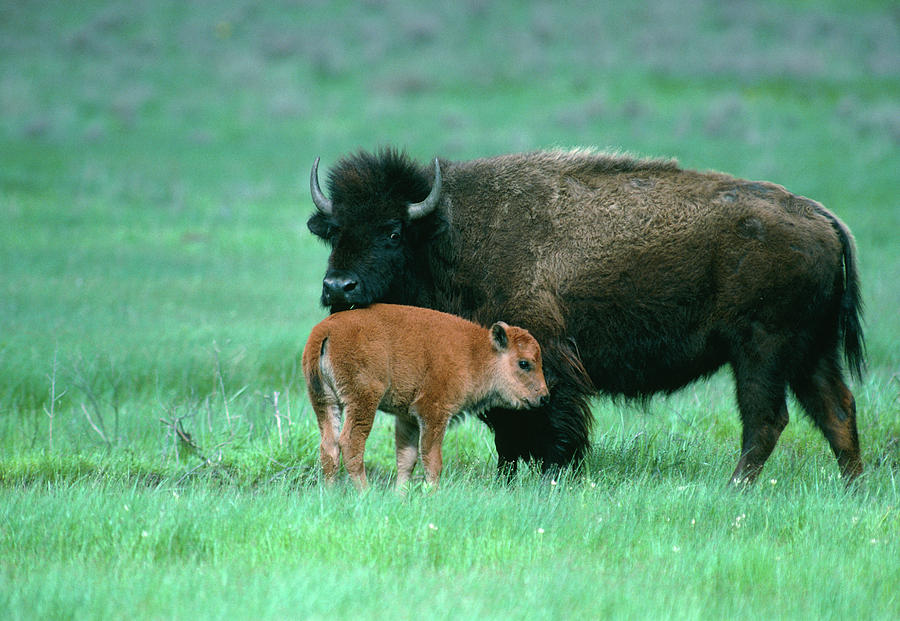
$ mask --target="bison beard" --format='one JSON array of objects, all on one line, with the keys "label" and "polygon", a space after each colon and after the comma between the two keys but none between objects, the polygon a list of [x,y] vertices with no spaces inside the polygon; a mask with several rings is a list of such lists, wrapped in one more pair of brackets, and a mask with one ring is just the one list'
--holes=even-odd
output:
[{"label": "bison beard", "polygon": [[484,325],[503,320],[527,328],[541,343],[551,402],[524,415],[495,409],[480,416],[494,431],[500,469],[513,471],[519,459],[533,460],[550,469],[579,461],[589,444],[591,417],[587,399],[598,392],[641,398],[660,392],[671,392],[729,363],[734,376],[744,436],[732,482],[752,481],[765,463],[787,421],[786,392],[789,387],[830,444],[848,481],[862,472],[854,400],[843,379],[840,348],[857,377],[864,366],[859,287],[853,238],[843,223],[821,205],[770,183],[744,181],[724,174],[683,170],[671,161],[643,160],[582,150],[526,153],[464,162],[437,162],[429,170],[392,149],[374,154],[362,152],[341,160],[329,173],[329,200],[319,187],[316,165],[311,172],[311,191],[317,208],[307,223],[312,233],[332,244],[321,301],[333,311],[380,302],[428,307],[458,315]]}]

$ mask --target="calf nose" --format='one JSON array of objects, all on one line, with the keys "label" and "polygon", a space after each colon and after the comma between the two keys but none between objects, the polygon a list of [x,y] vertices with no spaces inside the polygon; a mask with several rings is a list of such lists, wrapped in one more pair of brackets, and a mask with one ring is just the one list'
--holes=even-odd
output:
[{"label": "calf nose", "polygon": [[545,394],[540,397],[539,401],[539,405],[541,406],[545,406],[549,404],[550,400],[549,394]]},{"label": "calf nose", "polygon": [[343,272],[328,273],[323,280],[323,289],[327,298],[333,301],[346,299],[346,295],[356,289],[358,282],[353,274]]}]

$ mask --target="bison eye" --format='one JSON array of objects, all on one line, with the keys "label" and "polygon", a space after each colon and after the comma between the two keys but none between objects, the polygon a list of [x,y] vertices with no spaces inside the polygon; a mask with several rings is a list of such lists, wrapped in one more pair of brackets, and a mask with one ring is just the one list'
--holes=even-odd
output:
[{"label": "bison eye", "polygon": [[529,362],[527,360],[521,359],[518,363],[519,368],[526,371],[530,370],[531,366]]},{"label": "bison eye", "polygon": [[399,235],[401,234],[395,231],[390,234],[390,239],[393,241],[399,241],[401,236]]}]

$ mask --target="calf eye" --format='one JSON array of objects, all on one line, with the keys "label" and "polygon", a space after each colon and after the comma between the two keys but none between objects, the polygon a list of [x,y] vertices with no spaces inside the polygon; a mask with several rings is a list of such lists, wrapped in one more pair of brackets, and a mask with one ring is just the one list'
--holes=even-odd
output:
[{"label": "calf eye", "polygon": [[531,366],[529,362],[527,360],[521,359],[523,360],[519,360],[518,365],[522,370],[530,370]]},{"label": "calf eye", "polygon": [[390,239],[393,241],[399,241],[401,236],[399,235],[401,234],[395,231],[390,234]]}]

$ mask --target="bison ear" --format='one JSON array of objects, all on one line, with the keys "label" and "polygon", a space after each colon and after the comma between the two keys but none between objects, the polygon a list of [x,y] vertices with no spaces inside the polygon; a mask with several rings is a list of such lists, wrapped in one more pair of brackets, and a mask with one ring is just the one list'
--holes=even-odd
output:
[{"label": "bison ear", "polygon": [[507,330],[509,327],[505,322],[500,321],[493,324],[490,329],[491,339],[494,349],[501,353],[508,348],[508,339]]},{"label": "bison ear", "polygon": [[332,228],[332,225],[324,215],[317,211],[307,220],[307,226],[311,233],[322,239],[328,239]]}]

